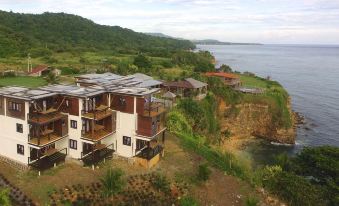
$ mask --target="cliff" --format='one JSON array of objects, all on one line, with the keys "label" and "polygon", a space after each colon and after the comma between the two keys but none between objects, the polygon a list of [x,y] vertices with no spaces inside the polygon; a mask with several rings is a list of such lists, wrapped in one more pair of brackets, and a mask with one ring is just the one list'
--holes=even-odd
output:
[{"label": "cliff", "polygon": [[[237,104],[232,106],[226,104],[224,100],[220,98],[218,101],[219,103],[218,111],[219,115],[221,131],[227,130],[231,132],[231,138],[238,138],[245,139],[249,137],[254,136],[262,138],[270,141],[287,144],[294,144],[296,135],[295,127],[293,126],[289,128],[280,127],[276,125],[273,117],[268,105],[255,103],[245,103]],[[290,100],[287,104],[290,114],[294,114],[292,113],[290,105]],[[292,117],[292,124],[294,124],[294,118]]]}]

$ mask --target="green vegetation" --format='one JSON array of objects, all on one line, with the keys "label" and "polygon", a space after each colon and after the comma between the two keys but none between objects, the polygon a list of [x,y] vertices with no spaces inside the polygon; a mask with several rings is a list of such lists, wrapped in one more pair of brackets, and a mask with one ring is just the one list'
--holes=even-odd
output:
[{"label": "green vegetation", "polygon": [[136,32],[116,26],[109,26],[99,25],[89,20],[79,16],[62,13],[24,14],[10,12],[0,11],[0,39],[2,39],[0,46],[0,57],[4,57],[16,55],[19,56],[27,56],[27,53],[31,53],[32,57],[42,56],[49,57],[53,52],[94,51],[109,51],[113,54],[118,53],[134,54],[141,52],[154,56],[169,56],[174,50],[188,49],[195,48],[194,44],[189,41],[166,38],[156,37]]},{"label": "green vegetation", "polygon": [[0,87],[3,86],[12,86],[14,85],[19,86],[23,86],[31,88],[35,88],[46,85],[47,83],[45,79],[38,77],[33,77],[24,76],[20,77],[4,77],[0,78]]},{"label": "green vegetation", "polygon": [[155,177],[152,183],[154,187],[158,190],[163,192],[166,193],[170,191],[170,183],[167,179],[165,175],[158,173],[155,176]]},{"label": "green vegetation", "polygon": [[56,75],[54,73],[50,72],[45,78],[46,81],[50,84],[56,84],[60,82],[60,78]]},{"label": "green vegetation", "polygon": [[245,201],[246,206],[257,206],[259,203],[259,199],[257,197],[253,196],[249,196],[248,198],[247,196],[246,203]]},{"label": "green vegetation", "polygon": [[193,197],[186,196],[184,197],[181,199],[180,198],[179,205],[180,206],[196,206],[200,205],[198,203]]},{"label": "green vegetation", "polygon": [[9,190],[7,189],[0,188],[0,205],[3,206],[11,206],[11,203],[9,195]]},{"label": "green vegetation", "polygon": [[277,159],[277,164],[280,166],[275,166],[267,167],[263,170],[262,181],[263,186],[269,190],[272,193],[277,195],[292,205],[339,205],[339,181],[338,177],[339,171],[339,148],[327,146],[321,146],[323,147],[307,148],[304,149],[294,157],[288,157],[285,155],[280,155]]},{"label": "green vegetation", "polygon": [[115,169],[109,168],[111,169],[108,169],[104,177],[100,180],[103,186],[103,192],[104,196],[109,197],[113,196],[113,195],[117,194],[123,190],[126,183],[124,179],[123,178],[124,172],[120,169]]},{"label": "green vegetation", "polygon": [[199,165],[198,170],[198,172],[197,177],[198,181],[203,181],[203,182],[208,180],[211,174],[211,170],[209,169],[207,164],[201,164],[203,165]]}]

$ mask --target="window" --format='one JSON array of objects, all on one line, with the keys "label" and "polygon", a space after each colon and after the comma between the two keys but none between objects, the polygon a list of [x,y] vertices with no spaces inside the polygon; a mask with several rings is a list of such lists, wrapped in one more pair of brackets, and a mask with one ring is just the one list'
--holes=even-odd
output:
[{"label": "window", "polygon": [[9,104],[9,110],[21,112],[22,106],[20,103],[18,103],[10,101]]},{"label": "window", "polygon": [[70,147],[72,149],[77,150],[77,141],[75,140],[70,139],[70,143],[69,141]]},{"label": "window", "polygon": [[119,100],[119,105],[122,106],[126,106],[126,99],[122,97],[120,97]]},{"label": "window", "polygon": [[23,125],[22,124],[18,124],[17,122],[16,127],[16,131],[19,133],[23,133]]},{"label": "window", "polygon": [[62,127],[65,127],[66,126],[66,122],[65,119],[62,119]]},{"label": "window", "polygon": [[131,146],[131,137],[123,136],[123,145]]},{"label": "window", "polygon": [[71,125],[71,128],[76,129],[77,129],[77,121],[73,120],[70,121]]},{"label": "window", "polygon": [[17,154],[24,155],[24,146],[19,144],[17,144]]}]

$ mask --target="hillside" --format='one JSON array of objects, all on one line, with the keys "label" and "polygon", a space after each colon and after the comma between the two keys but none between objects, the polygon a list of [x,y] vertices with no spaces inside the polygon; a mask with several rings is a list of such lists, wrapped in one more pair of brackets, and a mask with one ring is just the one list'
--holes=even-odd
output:
[{"label": "hillside", "polygon": [[62,13],[22,14],[10,12],[0,11],[0,57],[13,56],[26,56],[29,52],[38,54],[42,52],[95,51],[109,51],[116,53],[135,54],[139,52],[143,52],[155,56],[165,56],[171,54],[174,50],[189,49],[194,48],[194,45],[189,41],[150,36],[117,26],[106,26],[97,24],[92,21],[79,16]]}]

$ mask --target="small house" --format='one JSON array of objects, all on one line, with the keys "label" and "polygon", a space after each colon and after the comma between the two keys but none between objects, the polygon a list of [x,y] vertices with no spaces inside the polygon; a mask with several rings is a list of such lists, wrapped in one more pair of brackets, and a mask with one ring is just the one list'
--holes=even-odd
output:
[{"label": "small house", "polygon": [[30,76],[40,77],[48,74],[50,71],[49,67],[46,65],[40,65],[32,69],[31,70],[28,74]]},{"label": "small house", "polygon": [[197,99],[201,99],[205,97],[207,93],[207,84],[203,82],[196,80],[192,78],[186,78],[186,79],[179,81],[165,82],[163,85],[165,91],[169,91],[181,97],[192,97]]},{"label": "small house", "polygon": [[209,72],[205,73],[205,76],[212,77],[217,77],[221,79],[225,85],[235,88],[238,88],[241,84],[240,77],[237,75],[232,73],[220,72]]}]

